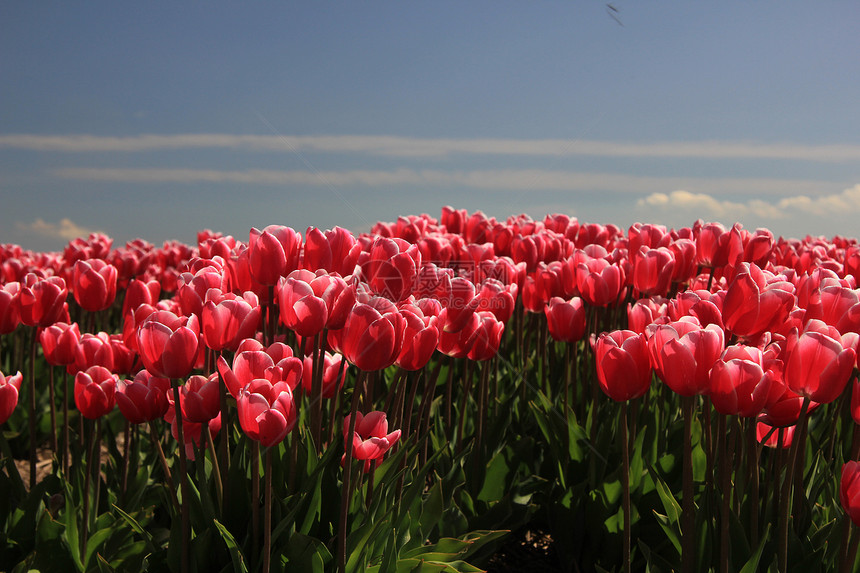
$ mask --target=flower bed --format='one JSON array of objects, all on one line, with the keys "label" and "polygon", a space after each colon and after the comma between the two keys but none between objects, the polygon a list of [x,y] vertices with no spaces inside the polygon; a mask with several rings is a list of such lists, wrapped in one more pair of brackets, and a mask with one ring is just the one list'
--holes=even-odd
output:
[{"label": "flower bed", "polygon": [[[509,539],[538,531],[562,571],[856,571],[860,516],[860,389],[856,380],[860,317],[860,245],[852,238],[790,240],[713,223],[676,230],[636,223],[626,231],[552,214],[537,222],[523,214],[503,221],[445,207],[439,220],[423,214],[377,225],[367,234],[274,226],[251,230],[247,242],[203,230],[195,248],[171,241],[158,248],[139,239],[117,249],[103,234],[72,241],[62,253],[33,253],[11,244],[0,247],[0,406],[3,469],[0,473],[0,562],[13,571],[472,571],[499,567],[499,547],[513,555]],[[39,458],[52,460],[43,480],[36,469]]]}]

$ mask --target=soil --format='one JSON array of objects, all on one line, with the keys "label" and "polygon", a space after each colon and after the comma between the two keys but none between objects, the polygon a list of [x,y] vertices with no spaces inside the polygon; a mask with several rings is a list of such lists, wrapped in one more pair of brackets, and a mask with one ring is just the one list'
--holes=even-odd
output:
[{"label": "soil", "polygon": [[530,527],[517,532],[492,556],[487,564],[487,573],[563,573],[553,546],[553,539],[548,533],[538,528]]}]

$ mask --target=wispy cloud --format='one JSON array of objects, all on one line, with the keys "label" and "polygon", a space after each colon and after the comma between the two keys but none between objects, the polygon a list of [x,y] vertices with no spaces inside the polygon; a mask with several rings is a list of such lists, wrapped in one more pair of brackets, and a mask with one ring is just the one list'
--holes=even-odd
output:
[{"label": "wispy cloud", "polygon": [[785,197],[773,202],[768,202],[757,199],[742,202],[721,200],[707,193],[694,193],[684,190],[677,190],[670,193],[653,193],[637,202],[638,209],[656,209],[664,212],[668,210],[716,218],[752,216],[766,220],[779,220],[802,215],[823,217],[830,216],[849,216],[853,214],[860,214],[860,183],[839,193],[816,196],[800,195]]},{"label": "wispy cloud", "polygon": [[417,169],[322,171],[296,170],[229,170],[136,168],[63,168],[52,171],[55,176],[66,179],[136,183],[237,183],[247,185],[355,186],[430,185],[470,188],[529,191],[533,190],[626,192],[641,194],[665,194],[667,189],[696,189],[698,193],[717,195],[734,193],[787,196],[810,195],[817,196],[827,191],[832,191],[837,184],[812,180],[796,180],[765,178],[729,178],[651,177],[609,173],[527,169],[474,170],[470,171]]},{"label": "wispy cloud", "polygon": [[383,156],[416,157],[442,157],[459,154],[539,156],[592,156],[615,157],[725,159],[771,159],[834,163],[860,160],[860,145],[807,145],[787,143],[737,142],[727,141],[686,141],[643,143],[586,140],[540,139],[535,140],[476,138],[466,139],[405,137],[382,135],[282,135],[182,134],[167,135],[147,134],[124,137],[113,137],[82,134],[73,135],[0,134],[0,148],[50,152],[140,152],[182,149],[223,148],[253,151],[288,152],[353,153]]},{"label": "wispy cloud", "polygon": [[30,223],[16,222],[16,229],[23,232],[41,237],[52,239],[72,240],[79,237],[86,237],[97,230],[84,227],[77,224],[68,218],[63,218],[57,223],[50,223],[41,218],[37,218]]}]

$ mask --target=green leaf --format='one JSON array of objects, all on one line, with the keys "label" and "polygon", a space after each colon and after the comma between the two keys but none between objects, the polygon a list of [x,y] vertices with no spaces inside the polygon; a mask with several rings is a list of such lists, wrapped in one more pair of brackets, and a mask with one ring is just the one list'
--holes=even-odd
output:
[{"label": "green leaf", "polygon": [[80,555],[80,540],[78,530],[78,516],[76,508],[74,504],[69,484],[65,482],[65,508],[63,517],[63,521],[65,528],[65,537],[69,545],[70,553],[79,570],[83,570],[83,566]]},{"label": "green leaf", "polygon": [[141,536],[146,544],[148,551],[155,554],[158,550],[153,541],[151,534],[147,531],[130,515],[117,506],[113,505],[114,510],[124,519],[137,534]]},{"label": "green leaf", "polygon": [[655,510],[652,511],[659,524],[666,534],[672,544],[680,555],[681,551],[680,534],[679,528],[677,527],[676,522],[672,522],[667,516],[660,514]]},{"label": "green leaf", "polygon": [[115,532],[115,528],[105,528],[98,531],[91,535],[87,540],[86,553],[84,561],[84,568],[85,570],[94,552]]},{"label": "green leaf", "polygon": [[316,539],[300,533],[294,533],[290,537],[287,547],[286,554],[288,561],[290,571],[304,571],[316,573],[323,573],[326,565],[332,560],[332,556],[323,542]]},{"label": "green leaf", "polygon": [[679,521],[682,511],[681,506],[672,494],[668,486],[660,476],[649,464],[648,466],[649,472],[653,479],[659,496],[665,510],[669,523],[675,524]]},{"label": "green leaf", "polygon": [[245,564],[241,550],[232,534],[227,529],[227,528],[216,519],[212,520],[218,530],[228,549],[233,566],[234,573],[247,573],[248,570]]},{"label": "green leaf", "polygon": [[756,550],[740,571],[740,573],[754,573],[759,570],[758,567],[763,550],[769,538],[771,524],[768,524]]}]

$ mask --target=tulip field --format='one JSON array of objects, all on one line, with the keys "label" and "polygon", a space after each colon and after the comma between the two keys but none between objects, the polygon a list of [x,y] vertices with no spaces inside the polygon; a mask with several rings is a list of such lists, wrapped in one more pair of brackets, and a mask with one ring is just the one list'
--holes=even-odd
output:
[{"label": "tulip field", "polygon": [[0,571],[117,572],[504,572],[518,570],[505,559],[514,545],[538,531],[549,544],[539,570],[571,572],[840,572],[860,571],[860,384],[857,380],[860,334],[860,241],[849,237],[785,239],[767,231],[698,221],[681,230],[636,223],[629,228],[583,223],[565,215],[493,217],[444,207],[440,216],[405,216],[362,233],[271,225],[239,238],[201,230],[195,246],[169,241],[159,247],[140,239],[118,246],[101,233],[71,241],[62,252],[34,252],[0,243]]}]

